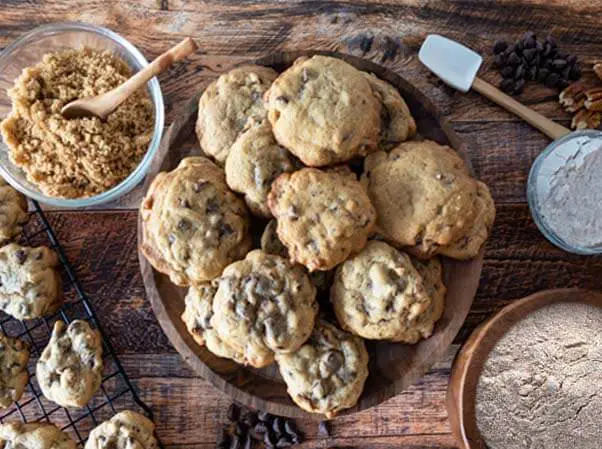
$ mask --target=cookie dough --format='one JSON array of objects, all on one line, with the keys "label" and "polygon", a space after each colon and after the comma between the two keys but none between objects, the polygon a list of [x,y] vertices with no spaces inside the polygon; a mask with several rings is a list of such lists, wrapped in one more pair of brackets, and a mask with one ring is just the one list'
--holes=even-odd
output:
[{"label": "cookie dough", "polygon": [[0,248],[0,309],[19,320],[32,319],[50,315],[56,311],[62,302],[63,294],[60,275],[57,270],[58,260],[56,253],[46,247],[27,247],[12,243]]},{"label": "cookie dough", "polygon": [[144,416],[138,413],[126,410],[115,415],[109,420],[104,422],[92,430],[83,449],[154,449],[158,448],[158,444],[154,434],[155,427],[154,423]]},{"label": "cookie dough", "polygon": [[375,94],[382,104],[381,112],[380,139],[379,148],[386,150],[391,149],[400,143],[407,140],[416,133],[416,124],[407,105],[397,89],[387,82],[380,79],[373,74],[362,72],[371,85]]},{"label": "cookie dough", "polygon": [[29,217],[27,212],[28,206],[25,196],[20,193],[10,186],[4,179],[0,177],[0,244],[11,239],[22,231],[22,225],[27,221]]},{"label": "cookie dough", "polygon": [[5,336],[4,334],[0,333],[0,409],[9,407],[14,401],[18,401],[23,393],[26,384],[28,380],[27,366],[30,354],[26,345],[20,340]]},{"label": "cookie dough", "polygon": [[344,167],[325,171],[312,168],[306,168],[290,174],[286,173],[280,176],[274,183],[268,199],[269,208],[277,221],[277,234],[287,248],[291,259],[306,266],[310,271],[319,270],[325,271],[329,270],[363,248],[374,227],[376,216],[375,210],[365,191],[350,170]]},{"label": "cookie dough", "polygon": [[9,449],[76,449],[78,444],[66,433],[60,430],[53,424],[41,423],[33,423],[11,422],[10,423],[0,424],[0,448]]},{"label": "cookie dough", "polygon": [[213,316],[213,299],[218,288],[210,283],[204,283],[194,287],[190,287],[185,298],[185,309],[182,318],[189,332],[198,344],[202,346],[206,346],[208,350],[219,357],[231,359],[241,364],[245,363],[244,354],[225,343],[211,324],[211,319]]},{"label": "cookie dough", "polygon": [[299,162],[284,148],[276,143],[271,127],[266,121],[249,127],[233,144],[226,160],[225,169],[227,183],[231,189],[244,195],[247,205],[254,214],[263,217],[271,217],[267,203],[267,199],[272,183],[280,174],[293,171],[299,167]]},{"label": "cookie dough", "polygon": [[205,153],[223,165],[233,144],[245,128],[250,120],[261,121],[265,119],[267,114],[263,99],[263,95],[277,76],[276,72],[270,68],[250,65],[246,65],[234,69],[222,75],[207,87],[200,98],[196,131],[201,147]]},{"label": "cookie dough", "polygon": [[36,374],[41,390],[45,397],[64,407],[84,407],[99,389],[101,384],[103,367],[102,356],[102,343],[99,332],[92,329],[86,321],[76,320],[67,325],[62,321],[55,322],[51,338],[37,363]]},{"label": "cookie dough", "polygon": [[220,275],[223,269],[230,263],[243,257],[248,251],[251,245],[249,230],[249,218],[244,202],[233,194],[226,185],[224,171],[205,157],[190,157],[182,160],[176,169],[169,172],[162,172],[154,179],[140,207],[143,230],[143,239],[141,250],[155,269],[168,275],[173,283],[180,286],[186,286],[211,280]]},{"label": "cookie dough", "polygon": [[276,360],[290,396],[297,405],[306,411],[323,414],[332,419],[339,411],[355,406],[363,390],[365,381],[368,375],[368,355],[362,338],[347,333],[324,321],[319,320],[309,340],[298,350],[293,353],[276,355]]},{"label": "cookie dough", "polygon": [[266,94],[269,121],[272,125],[276,139],[282,145],[287,148],[306,165],[316,167],[344,162],[356,157],[362,157],[377,149],[379,138],[382,105],[374,93],[371,84],[362,72],[340,59],[323,56],[315,56],[311,58],[300,58],[276,79]]},{"label": "cookie dough", "polygon": [[271,364],[275,353],[286,353],[296,351],[307,339],[311,333],[318,308],[316,300],[316,290],[302,267],[292,264],[282,257],[266,253],[260,250],[254,250],[243,260],[229,265],[217,282],[218,288],[213,305],[214,314],[210,323],[226,344],[243,353],[247,364],[256,367],[262,367]]},{"label": "cookie dough", "polygon": [[422,277],[413,265],[409,256],[384,242],[371,241],[360,253],[346,261],[337,268],[335,279],[331,292],[331,299],[337,319],[342,328],[367,339],[386,340],[414,343],[415,325],[423,315],[430,311],[431,298],[427,293]]},{"label": "cookie dough", "polygon": [[386,240],[421,258],[428,258],[470,235],[480,219],[478,211],[478,182],[471,177],[468,169],[463,160],[454,150],[431,141],[413,141],[403,143],[389,153],[379,152],[366,157],[365,168],[362,180],[375,207],[378,215],[377,230]]}]

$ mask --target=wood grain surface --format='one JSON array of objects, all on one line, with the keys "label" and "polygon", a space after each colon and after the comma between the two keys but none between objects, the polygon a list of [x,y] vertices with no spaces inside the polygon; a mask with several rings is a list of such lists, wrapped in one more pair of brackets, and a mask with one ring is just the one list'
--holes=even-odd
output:
[{"label": "wood grain surface", "polygon": [[[464,341],[471,330],[501,306],[544,288],[579,287],[602,290],[602,257],[583,257],[566,254],[545,241],[532,221],[525,200],[525,183],[530,165],[549,140],[474,93],[460,94],[446,87],[419,65],[415,54],[425,34],[438,33],[457,39],[486,55],[496,38],[514,39],[530,28],[542,36],[553,32],[563,48],[578,55],[586,71],[585,80],[592,80],[591,63],[602,58],[602,35],[600,31],[601,0],[505,0],[501,1],[367,0],[314,1],[252,0],[0,0],[0,48],[37,25],[67,20],[83,21],[107,26],[125,36],[151,60],[189,34],[200,42],[201,52],[159,77],[167,106],[167,124],[178,116],[179,108],[218,73],[239,62],[283,50],[328,49],[363,56],[401,73],[422,91],[442,110],[466,145],[476,173],[490,186],[498,208],[498,217],[487,248],[480,288],[471,313],[456,343]],[[159,434],[169,448],[214,448],[216,430],[223,420],[230,399],[196,376],[170,345],[158,325],[145,298],[136,252],[136,211],[52,212],[50,217],[68,251],[127,369],[143,397],[156,409]],[[454,350],[413,388],[375,408],[333,421],[331,439],[317,438],[315,423],[303,422],[301,426],[309,437],[307,448],[349,447],[374,448],[456,448],[448,423],[444,399]],[[557,106],[555,90],[531,84],[519,99],[541,113],[566,125],[570,117]],[[487,58],[480,75],[489,82],[499,81]],[[140,197],[133,194],[119,207],[134,207]]]}]

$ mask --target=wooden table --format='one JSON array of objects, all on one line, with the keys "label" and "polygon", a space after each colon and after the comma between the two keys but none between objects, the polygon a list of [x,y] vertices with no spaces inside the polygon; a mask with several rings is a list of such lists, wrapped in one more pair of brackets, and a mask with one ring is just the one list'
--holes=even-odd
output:
[{"label": "wooden table", "polygon": [[[178,113],[178,108],[203,84],[234,63],[285,49],[329,49],[361,55],[395,69],[431,97],[465,140],[477,174],[490,186],[497,205],[497,220],[488,246],[482,280],[471,314],[456,343],[461,343],[477,324],[507,302],[545,288],[576,286],[602,290],[602,258],[572,256],[550,245],[537,230],[526,205],[525,185],[530,165],[547,143],[547,138],[475,94],[460,94],[442,85],[419,64],[415,53],[426,33],[440,33],[459,40],[485,55],[497,38],[514,39],[530,28],[542,36],[552,32],[567,51],[577,54],[591,79],[591,62],[602,58],[601,0],[573,0],[469,1],[458,2],[403,0],[372,2],[358,0],[315,2],[311,1],[195,0],[0,0],[0,47],[4,47],[21,34],[38,25],[66,20],[91,22],[114,29],[135,44],[150,59],[188,35],[197,39],[202,51],[160,77],[169,123]],[[213,448],[216,429],[224,421],[229,399],[191,371],[167,341],[145,299],[136,252],[136,195],[132,196],[116,210],[48,213],[125,365],[142,396],[156,410],[158,433],[167,447]],[[371,410],[333,421],[333,439],[318,439],[314,422],[300,423],[310,440],[302,447],[423,448],[453,448],[445,406],[445,393],[456,344],[442,362],[407,392]],[[533,85],[519,99],[551,118],[567,124],[569,117],[558,107],[555,91]],[[486,80],[498,81],[487,62],[481,72]]]}]

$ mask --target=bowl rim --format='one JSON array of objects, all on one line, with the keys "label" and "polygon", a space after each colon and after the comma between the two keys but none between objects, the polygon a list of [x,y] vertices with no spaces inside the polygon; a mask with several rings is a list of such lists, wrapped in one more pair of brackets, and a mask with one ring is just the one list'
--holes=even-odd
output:
[{"label": "bowl rim", "polygon": [[[90,197],[72,199],[48,196],[39,191],[30,189],[14,178],[4,166],[0,165],[0,175],[13,187],[25,195],[42,203],[61,208],[77,208],[98,205],[115,200],[129,192],[143,180],[160,145],[165,121],[164,101],[159,82],[157,77],[153,77],[147,84],[153,104],[155,116],[153,132],[153,136],[146,150],[145,154],[136,167],[129,175],[118,184],[106,191]],[[0,68],[6,58],[32,38],[42,33],[55,34],[72,31],[78,31],[87,32],[105,37],[119,45],[134,58],[141,68],[146,67],[149,63],[143,54],[125,38],[106,27],[79,22],[60,22],[37,27],[20,36],[6,47],[0,54]]]}]

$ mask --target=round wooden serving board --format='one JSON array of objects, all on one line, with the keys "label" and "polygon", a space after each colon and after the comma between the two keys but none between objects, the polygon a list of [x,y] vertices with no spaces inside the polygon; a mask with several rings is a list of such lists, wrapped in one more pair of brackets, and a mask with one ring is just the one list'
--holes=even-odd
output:
[{"label": "round wooden serving board", "polygon": [[[275,365],[259,370],[238,365],[234,362],[216,357],[203,347],[198,346],[189,334],[180,318],[184,308],[185,289],[174,286],[166,276],[154,270],[143,255],[139,253],[142,275],[148,297],[160,324],[174,346],[185,359],[201,376],[242,404],[283,416],[296,417],[311,416],[291,402]],[[384,342],[367,342],[370,358],[370,374],[358,405],[344,413],[352,413],[374,406],[401,392],[414,383],[437,362],[455,338],[468,313],[478,286],[483,261],[482,253],[477,259],[461,262],[444,258],[445,282],[448,288],[445,310],[431,337],[415,345],[396,344]],[[271,67],[280,72],[287,68],[297,57],[324,54],[341,58],[359,69],[373,73],[397,87],[407,102],[415,119],[421,136],[452,146],[462,155],[470,166],[462,142],[428,99],[399,75],[379,65],[356,57],[328,52],[286,52],[250,62]],[[167,131],[146,182],[146,189],[158,171],[173,169],[184,156],[201,154],[195,135],[194,128],[200,91],[194,97]],[[138,228],[139,243],[142,236],[139,219]]]},{"label": "round wooden serving board", "polygon": [[452,431],[461,449],[488,449],[478,430],[476,418],[475,404],[478,381],[489,354],[496,344],[511,327],[531,313],[540,308],[558,302],[582,302],[602,307],[602,293],[579,289],[558,289],[539,292],[514,302],[502,309],[478,327],[471,335],[459,352],[453,365],[451,377],[448,388],[447,401],[448,414]]}]

